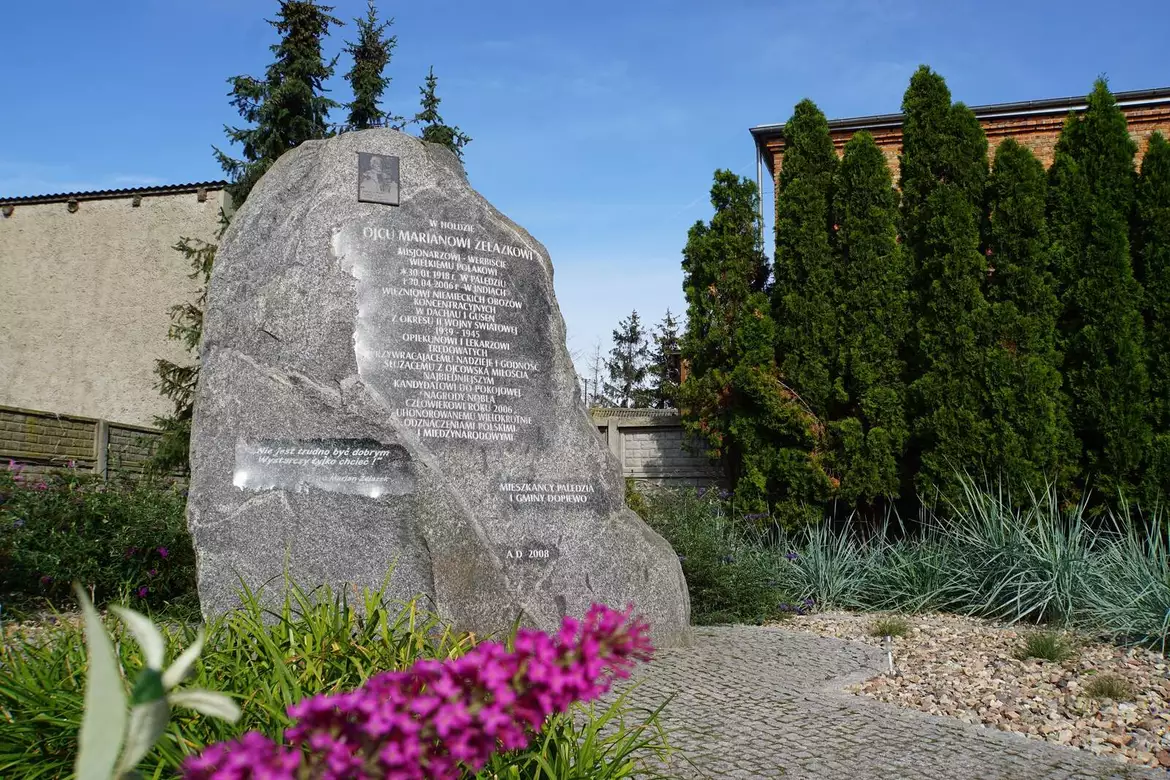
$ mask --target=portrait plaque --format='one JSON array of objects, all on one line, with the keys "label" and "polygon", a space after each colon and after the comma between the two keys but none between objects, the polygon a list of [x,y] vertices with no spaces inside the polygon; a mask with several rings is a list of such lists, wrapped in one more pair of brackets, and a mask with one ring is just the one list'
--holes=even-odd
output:
[{"label": "portrait plaque", "polygon": [[400,157],[358,152],[358,202],[367,202],[399,206],[400,184]]}]

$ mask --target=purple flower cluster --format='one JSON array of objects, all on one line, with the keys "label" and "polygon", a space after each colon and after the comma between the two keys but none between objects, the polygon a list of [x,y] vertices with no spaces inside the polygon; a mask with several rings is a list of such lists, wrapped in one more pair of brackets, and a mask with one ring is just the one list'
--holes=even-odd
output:
[{"label": "purple flower cluster", "polygon": [[275,744],[254,731],[236,742],[216,744],[186,761],[183,768],[186,780],[279,780],[306,777],[334,780],[391,777],[409,779],[458,778],[464,768],[477,772],[495,751],[523,749],[551,714],[565,712],[574,702],[593,700],[608,690],[614,678],[627,678],[635,662],[652,656],[647,624],[642,620],[595,603],[582,621],[567,616],[555,637],[529,629],[519,630],[512,651],[496,642],[481,643],[464,656],[447,661],[421,660],[405,671],[379,673],[356,691],[311,697],[290,707],[287,714],[296,722],[284,734],[288,747]]},{"label": "purple flower cluster", "polygon": [[804,615],[815,609],[815,601],[811,598],[806,598],[799,604],[792,605],[785,603],[779,605],[780,612],[792,612],[798,615]]}]

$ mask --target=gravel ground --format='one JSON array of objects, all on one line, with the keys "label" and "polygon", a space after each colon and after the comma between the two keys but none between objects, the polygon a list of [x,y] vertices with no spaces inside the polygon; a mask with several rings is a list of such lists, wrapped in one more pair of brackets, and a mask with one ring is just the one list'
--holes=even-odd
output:
[{"label": "gravel ground", "polygon": [[[931,614],[904,616],[910,629],[905,637],[893,637],[890,644],[895,670],[847,687],[846,691],[935,715],[941,715],[1103,755],[1111,755],[1141,766],[1170,768],[1170,665],[1163,654],[1142,649],[1122,648],[1073,634],[1063,634],[1074,649],[1074,656],[1062,663],[1014,658],[1031,629],[951,615]],[[875,620],[885,615],[827,612],[785,620],[783,628],[883,647],[884,638],[869,635]],[[1109,674],[1125,679],[1133,693],[1123,701],[1091,698],[1087,691],[1094,678]]]}]

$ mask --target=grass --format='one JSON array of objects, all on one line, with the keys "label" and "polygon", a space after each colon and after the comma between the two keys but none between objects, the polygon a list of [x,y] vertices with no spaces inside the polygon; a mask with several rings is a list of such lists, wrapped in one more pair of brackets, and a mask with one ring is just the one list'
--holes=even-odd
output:
[{"label": "grass", "polygon": [[1052,631],[1038,631],[1027,635],[1021,647],[1013,654],[1018,660],[1039,659],[1056,663],[1060,663],[1074,656],[1075,652],[1071,645],[1060,633]]},{"label": "grass", "polygon": [[670,542],[679,558],[690,594],[692,619],[696,624],[741,623],[759,623],[779,616],[779,605],[786,600],[776,578],[771,554],[759,530],[749,523],[731,516],[714,491],[658,491],[637,497],[636,502],[654,527]]},{"label": "grass", "polygon": [[1165,652],[1170,642],[1170,549],[1166,519],[1156,512],[1142,514],[1126,504],[1096,515],[1085,500],[1069,503],[1051,490],[1030,493],[1022,500],[1001,489],[962,478],[963,493],[952,503],[925,511],[909,531],[893,514],[875,530],[860,531],[851,521],[818,523],[796,531],[762,523],[740,523],[729,515],[729,502],[714,499],[713,492],[657,495],[642,508],[649,523],[667,538],[682,557],[696,621],[732,620],[748,623],[777,619],[772,605],[812,602],[821,608],[912,614],[931,611],[956,613],[1006,622],[1080,629],[1125,644],[1139,644]]},{"label": "grass", "polygon": [[[241,608],[208,625],[208,641],[189,685],[233,694],[245,715],[234,725],[177,709],[167,730],[139,768],[143,777],[171,777],[185,757],[212,743],[235,738],[252,729],[276,738],[289,724],[286,707],[310,695],[354,689],[375,672],[405,669],[421,658],[446,659],[464,654],[479,641],[471,635],[453,632],[417,602],[387,603],[382,592],[335,593],[326,588],[310,593],[289,583],[274,604],[261,593],[244,590]],[[83,704],[86,653],[81,627],[64,620],[34,637],[7,642],[0,649],[0,777],[53,778],[70,776]],[[559,777],[619,778],[633,776],[629,767],[643,759],[656,760],[670,750],[654,713],[633,713],[622,702],[597,711],[582,710],[549,721],[536,744],[527,750],[495,758],[500,777],[544,778],[542,765],[556,768]],[[181,623],[166,627],[170,658],[194,639],[195,626]],[[135,670],[144,663],[136,641],[116,641],[124,669]],[[115,639],[122,637],[121,624],[115,624]]]},{"label": "grass", "polygon": [[881,637],[889,636],[894,637],[904,637],[908,635],[910,628],[909,622],[905,618],[899,617],[887,617],[875,620],[871,625],[869,630],[870,636]]},{"label": "grass", "polygon": [[1108,699],[1114,701],[1127,701],[1133,699],[1134,693],[1132,685],[1122,677],[1114,674],[1104,674],[1095,677],[1088,683],[1085,690],[1088,696],[1095,699]]}]

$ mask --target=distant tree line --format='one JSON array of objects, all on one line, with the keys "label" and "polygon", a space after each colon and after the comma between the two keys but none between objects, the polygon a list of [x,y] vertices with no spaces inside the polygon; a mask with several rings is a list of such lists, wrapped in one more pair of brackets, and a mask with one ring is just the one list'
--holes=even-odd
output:
[{"label": "distant tree line", "polygon": [[776,207],[776,251],[770,264],[763,250],[756,186],[727,171],[716,171],[711,196],[715,216],[692,227],[682,255],[688,326],[680,346],[690,370],[677,395],[685,426],[724,464],[744,512],[771,512],[787,524],[822,518],[827,502],[872,515],[892,505],[955,498],[960,473],[999,481],[1018,502],[1048,488],[1100,502],[1126,500],[1151,509],[1170,493],[1170,144],[1158,133],[1151,138],[1139,172],[1125,118],[1103,80],[1096,82],[1085,111],[1068,117],[1048,172],[1029,150],[1010,138],[999,145],[991,165],[982,126],[969,108],[953,101],[943,78],[922,66],[905,92],[900,177],[896,190],[883,155],[868,132],[856,133],[837,157],[824,114],[808,99],[799,103],[787,125]]},{"label": "distant tree line", "polygon": [[[286,152],[307,141],[327,138],[340,132],[383,127],[404,130],[416,125],[420,139],[448,147],[459,159],[471,138],[457,127],[447,125],[438,112],[437,80],[431,67],[420,90],[420,110],[409,120],[385,110],[381,99],[391,80],[385,73],[398,39],[388,33],[394,19],[380,22],[374,0],[369,0],[366,17],[355,19],[357,40],[344,46],[353,63],[346,75],[354,99],[343,105],[328,97],[324,84],[333,75],[339,58],[325,59],[322,42],[341,21],[330,14],[333,8],[310,0],[281,0],[275,19],[269,20],[280,40],[270,47],[275,57],[262,78],[245,75],[228,78],[230,102],[245,122],[244,127],[225,127],[228,139],[239,147],[241,158],[214,147],[214,154],[229,180],[227,191],[234,209],[241,206],[264,173]],[[153,457],[153,467],[164,472],[187,469],[194,396],[198,377],[198,356],[208,284],[217,244],[183,236],[174,246],[192,267],[189,277],[200,285],[196,300],[171,307],[168,337],[181,342],[193,358],[186,363],[156,360],[156,389],[172,403],[172,414],[154,419],[163,434]],[[331,112],[344,108],[345,120],[338,124],[330,121]],[[221,235],[230,217],[221,213]]]},{"label": "distant tree line", "polygon": [[682,368],[680,324],[668,308],[663,319],[653,331],[648,330],[636,310],[622,320],[612,334],[612,348],[607,359],[602,357],[599,344],[593,359],[585,391],[587,405],[598,407],[645,408],[667,409],[676,407]]}]

